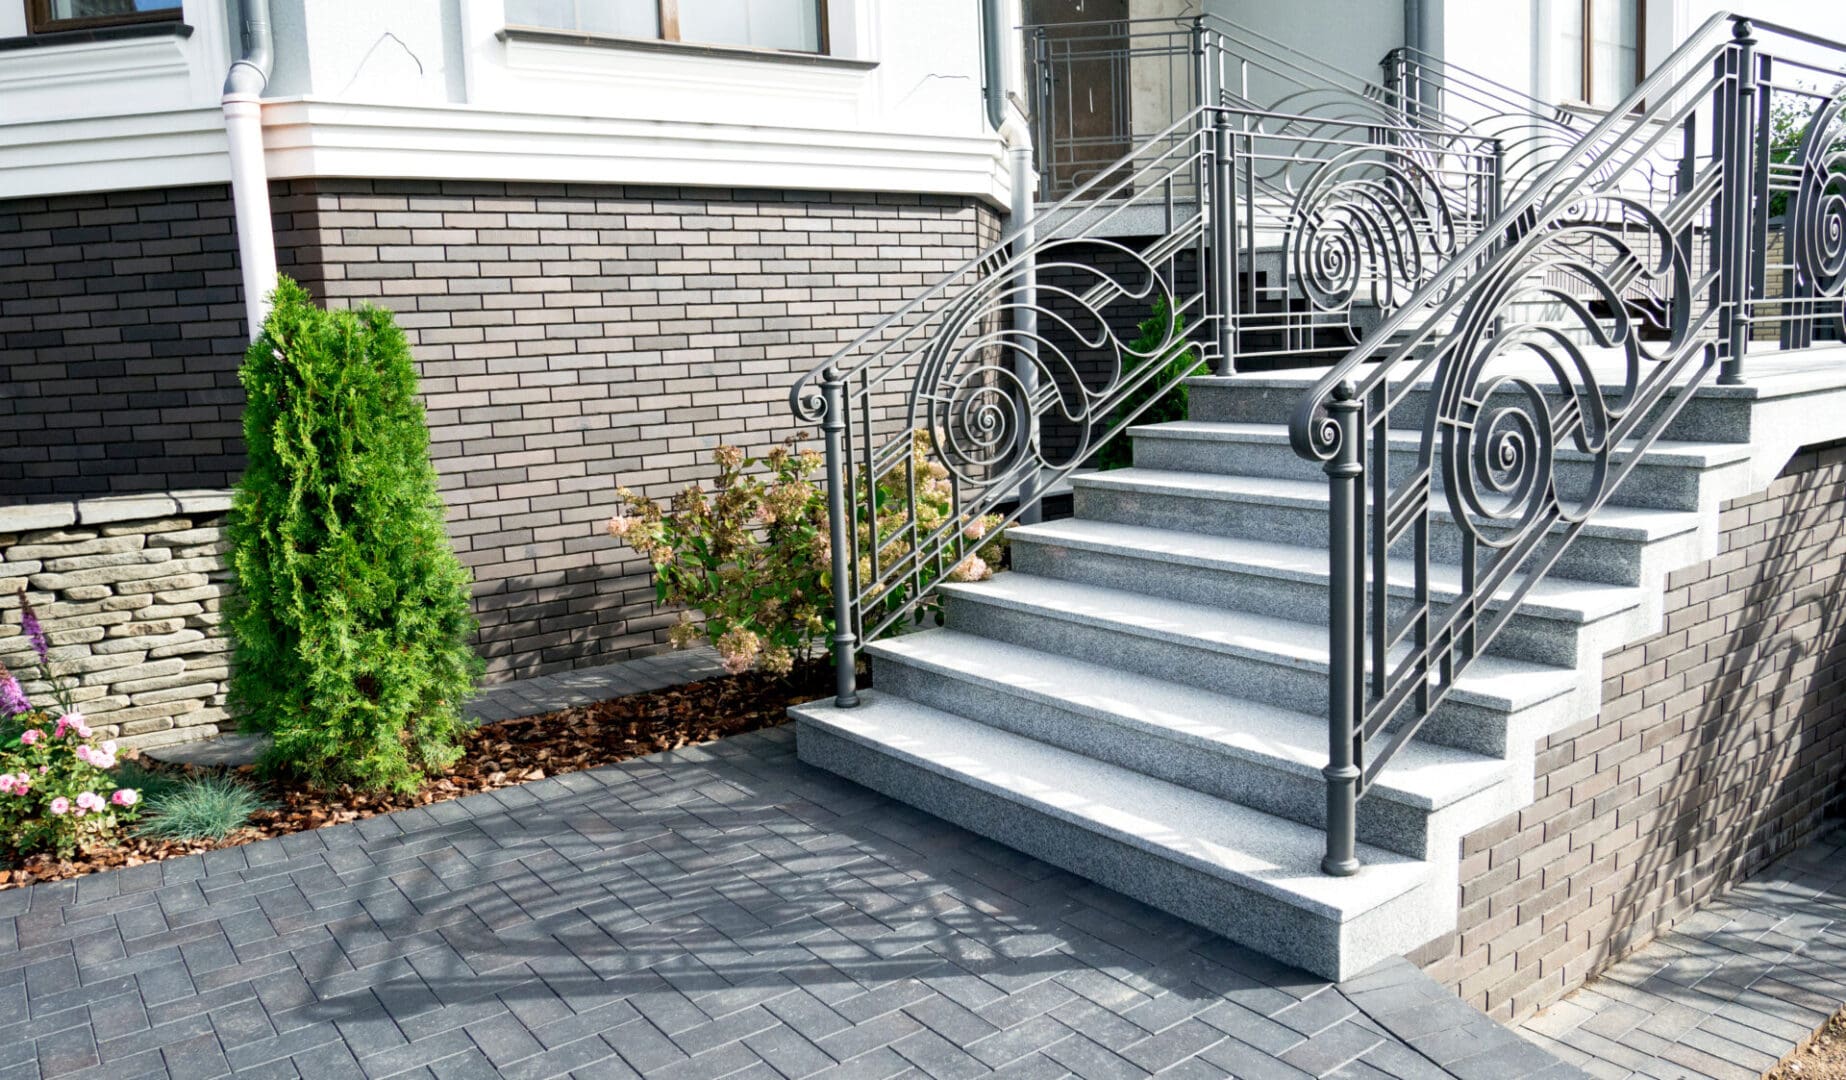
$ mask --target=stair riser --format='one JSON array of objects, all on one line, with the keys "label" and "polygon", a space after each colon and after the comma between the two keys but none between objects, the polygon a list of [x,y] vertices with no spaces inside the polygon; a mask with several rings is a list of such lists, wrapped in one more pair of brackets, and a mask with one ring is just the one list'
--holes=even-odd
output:
[{"label": "stair riser", "polygon": [[[1075,490],[1075,514],[1079,518],[1197,533],[1299,544],[1324,549],[1328,541],[1328,520],[1324,504],[1299,505],[1201,497],[1178,493],[1128,491],[1079,485]],[[1644,540],[1581,534],[1564,552],[1553,571],[1553,575],[1591,582],[1630,585],[1641,581]],[[1432,559],[1452,564],[1460,558],[1460,532],[1453,526],[1437,520],[1429,532]],[[1393,553],[1409,555],[1408,536]]]},{"label": "stair riser", "polygon": [[[1285,578],[1241,571],[1232,567],[1202,566],[1137,558],[1134,554],[1068,547],[1021,539],[1010,548],[1013,567],[1018,572],[1273,617],[1325,624],[1329,600],[1325,579]],[[1574,666],[1581,649],[1581,623],[1520,612],[1491,646],[1492,654],[1562,666]],[[1394,598],[1393,618],[1401,617],[1409,605],[1408,597]],[[1439,599],[1436,614],[1438,618],[1449,606]]]},{"label": "stair riser", "polygon": [[956,630],[1272,705],[1309,713],[1324,712],[1328,693],[1324,669],[1291,666],[1256,657],[1220,652],[1173,641],[1120,633],[1116,628],[1046,618],[1040,613],[972,601],[962,596],[951,596],[946,606],[947,623]]},{"label": "stair riser", "polygon": [[1275,958],[1331,979],[1348,978],[1395,953],[1386,943],[1404,938],[1395,928],[1432,923],[1429,898],[1414,890],[1343,926],[1324,915],[1230,883],[1187,864],[1172,861],[968,783],[877,752],[803,722],[798,729],[798,753],[804,762],[834,773],[1078,875],[1114,889]]},{"label": "stair riser", "polygon": [[[1188,418],[1194,421],[1287,424],[1308,390],[1303,386],[1262,386],[1240,385],[1236,375],[1228,378],[1193,380],[1189,385]],[[1752,434],[1752,412],[1747,398],[1697,397],[1683,408],[1661,436],[1668,439],[1725,443],[1749,442]],[[1392,427],[1395,431],[1418,430],[1423,422],[1428,390],[1418,388],[1393,410]],[[1562,400],[1559,395],[1550,395],[1553,402]],[[1505,391],[1510,402],[1515,396]]]},{"label": "stair riser", "polygon": [[[884,657],[874,658],[876,685],[885,692],[1198,791],[1312,826],[1325,827],[1327,790],[1318,770],[1297,771],[1274,767],[1206,744],[1179,742],[1121,724],[1078,713]],[[1429,812],[1373,795],[1359,803],[1358,840],[1419,859],[1427,856]]]},{"label": "stair riser", "polygon": [[[1133,461],[1138,468],[1325,482],[1326,475],[1321,464],[1304,460],[1287,445],[1168,437],[1136,437]],[[1611,499],[1612,505],[1671,510],[1698,510],[1701,469],[1677,464],[1660,465],[1643,462],[1628,476]],[[1559,489],[1570,499],[1581,498],[1596,478],[1593,464],[1583,461],[1563,460],[1557,464]],[[1417,470],[1417,453],[1408,450],[1390,454],[1391,482],[1397,486]],[[1440,456],[1437,465],[1437,483],[1441,482]]]}]

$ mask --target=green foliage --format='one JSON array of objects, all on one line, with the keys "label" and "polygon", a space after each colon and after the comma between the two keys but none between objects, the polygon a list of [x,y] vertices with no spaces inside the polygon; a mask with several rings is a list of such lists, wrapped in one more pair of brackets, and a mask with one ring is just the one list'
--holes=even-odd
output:
[{"label": "green foliage", "polygon": [[674,497],[668,514],[653,500],[622,487],[617,491],[620,504],[606,529],[653,563],[657,602],[699,610],[706,616],[702,630],[684,614],[670,636],[675,647],[686,647],[703,634],[718,649],[727,669],[736,674],[756,666],[775,674],[786,674],[824,643],[830,591],[827,517],[824,492],[808,478],[820,467],[819,455],[783,444],[761,459],[747,458],[739,448],[720,445],[713,454],[719,473],[712,493],[696,482]]},{"label": "green foliage", "polygon": [[[1795,94],[1781,94],[1773,98],[1770,111],[1769,155],[1771,162],[1777,165],[1796,163],[1807,127],[1821,104],[1818,100]],[[1790,192],[1777,190],[1770,195],[1769,212],[1771,218],[1785,214],[1790,200]],[[1846,83],[1837,84],[1826,96],[1833,98],[1846,91]],[[1831,154],[1846,153],[1846,143],[1837,143],[1828,149]]]},{"label": "green foliage", "polygon": [[[711,493],[696,482],[674,497],[668,509],[642,495],[620,487],[618,512],[608,522],[608,532],[651,561],[659,603],[697,610],[706,616],[702,626],[683,616],[670,635],[676,648],[703,637],[714,645],[728,670],[736,674],[753,668],[784,675],[825,648],[832,629],[831,546],[824,485],[812,478],[823,462],[817,453],[797,450],[792,440],[753,460],[736,447],[719,446],[713,454],[719,473]],[[874,527],[882,566],[894,565],[910,552],[910,536],[958,533],[948,556],[955,560],[944,575],[931,563],[921,575],[926,589],[941,575],[960,582],[984,579],[999,566],[1004,540],[996,531],[999,515],[954,518],[947,468],[932,458],[928,434],[915,432],[910,456],[896,460],[875,482],[870,500],[861,479],[856,505],[877,507],[876,521],[857,523],[860,580],[870,583]],[[890,594],[870,597],[876,603],[901,603],[912,583],[903,582]],[[912,507],[907,491],[911,476],[916,477],[915,530],[909,529]]]},{"label": "green foliage", "polygon": [[468,575],[448,544],[413,361],[404,337],[384,310],[323,311],[295,282],[282,280],[261,334],[247,352],[241,376],[248,400],[243,418],[249,459],[225,527],[238,588],[227,606],[226,626],[234,648],[229,700],[243,723],[274,736],[263,769],[294,772],[316,785],[408,792],[459,757],[460,711],[480,666],[467,641],[473,631]]},{"label": "green foliage", "polygon": [[144,819],[135,830],[138,835],[170,840],[184,841],[205,839],[218,840],[247,825],[254,814],[270,805],[262,796],[248,785],[228,776],[209,774],[170,781],[162,787],[147,794]]},{"label": "green foliage", "polygon": [[1149,317],[1138,324],[1139,337],[1128,347],[1133,355],[1145,358],[1124,372],[1124,381],[1140,376],[1150,368],[1158,369],[1117,405],[1099,430],[1117,435],[1099,448],[1092,460],[1098,468],[1106,470],[1132,466],[1132,442],[1120,428],[1130,424],[1150,425],[1186,419],[1188,412],[1188,389],[1183,380],[1197,372],[1203,360],[1198,351],[1182,337],[1185,327],[1185,314],[1171,312],[1164,297],[1157,299]]}]

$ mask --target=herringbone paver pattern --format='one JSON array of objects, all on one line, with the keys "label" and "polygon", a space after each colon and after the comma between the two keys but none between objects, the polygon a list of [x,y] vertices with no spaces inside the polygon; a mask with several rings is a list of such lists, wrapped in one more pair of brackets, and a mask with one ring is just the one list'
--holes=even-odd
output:
[{"label": "herringbone paver pattern", "polygon": [[278,840],[0,894],[0,1077],[266,1076],[557,1077],[1197,1076],[1395,1078],[1564,1076],[1575,1072],[1472,1009],[1402,962],[1336,987],[1253,954],[1144,906],[798,763],[786,728]]},{"label": "herringbone paver pattern", "polygon": [[1721,897],[1575,993],[1524,1023],[1527,1037],[1596,1076],[1617,1080],[1634,1077],[1668,1080],[1754,1080],[1846,1003],[1846,826],[1838,826]]}]

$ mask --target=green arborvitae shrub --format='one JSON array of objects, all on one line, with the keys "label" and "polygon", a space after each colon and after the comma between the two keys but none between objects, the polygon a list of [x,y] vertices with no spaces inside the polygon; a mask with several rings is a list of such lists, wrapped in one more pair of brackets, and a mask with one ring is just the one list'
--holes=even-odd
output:
[{"label": "green arborvitae shrub", "polygon": [[244,419],[249,464],[239,483],[226,529],[237,585],[225,622],[234,648],[229,700],[243,724],[274,736],[264,769],[295,774],[316,785],[409,791],[456,759],[460,712],[480,666],[468,643],[473,629],[468,574],[449,546],[413,363],[406,340],[386,310],[324,311],[298,285],[284,278],[260,336],[247,352],[241,376],[247,397]]}]

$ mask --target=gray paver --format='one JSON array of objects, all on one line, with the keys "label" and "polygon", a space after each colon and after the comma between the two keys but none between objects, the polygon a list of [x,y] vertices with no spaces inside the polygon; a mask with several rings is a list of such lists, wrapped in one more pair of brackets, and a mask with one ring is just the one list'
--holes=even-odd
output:
[{"label": "gray paver", "polygon": [[[42,1074],[122,1067],[155,1075],[374,1076],[1059,1076],[1216,1075],[1420,1079],[1445,1074],[1431,1062],[1459,1046],[1517,1064],[1492,1080],[1565,1069],[1400,960],[1337,987],[797,762],[788,727],[642,759],[487,797],[90,878],[0,894],[0,913],[31,946],[0,951],[1,1063]],[[1745,1048],[1714,1027],[1711,1045]]]},{"label": "gray paver", "polygon": [[1821,835],[1689,917],[1564,1000],[1524,1022],[1523,1030],[1536,1045],[1561,1048],[1588,1073],[1609,1080],[1654,1076],[1754,1077],[1790,1050],[1846,1001],[1846,858],[1846,824],[1835,824]]}]

